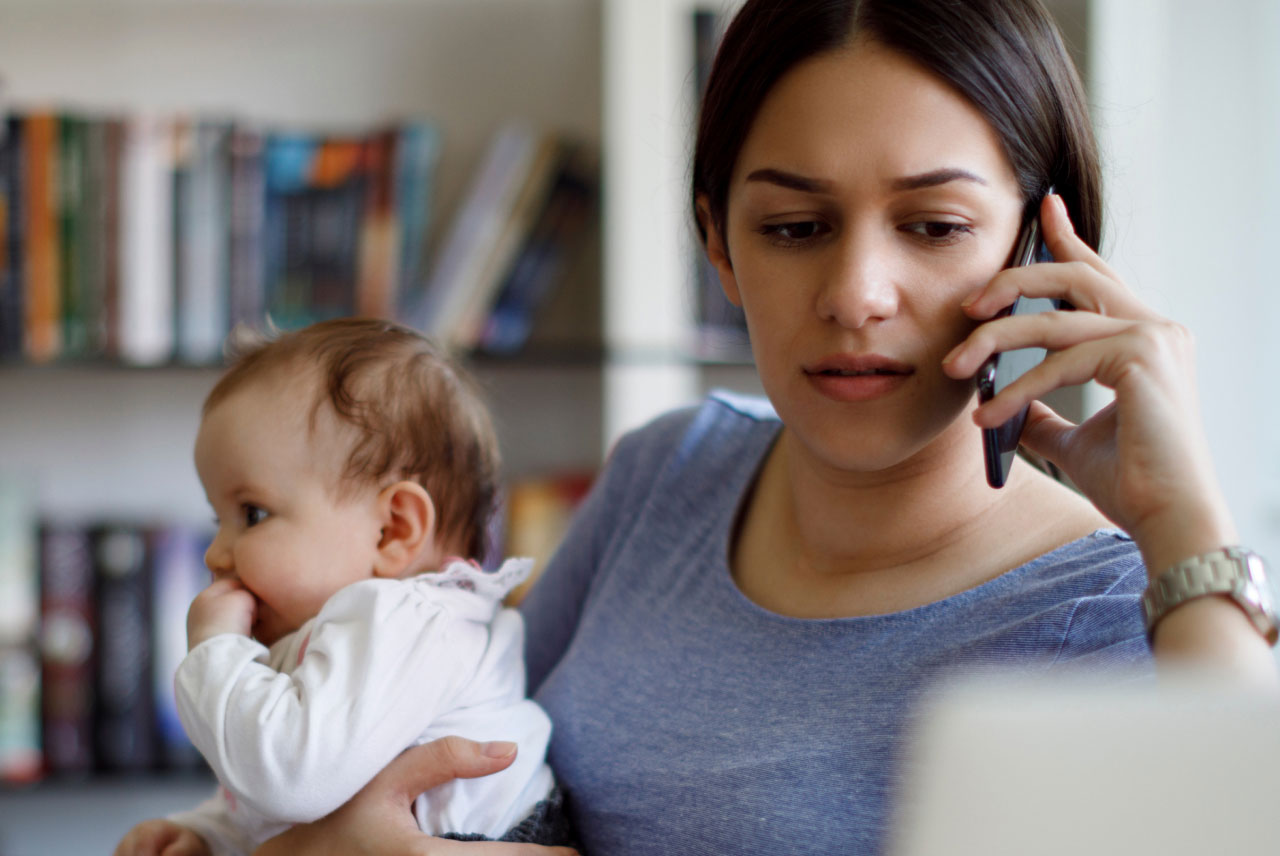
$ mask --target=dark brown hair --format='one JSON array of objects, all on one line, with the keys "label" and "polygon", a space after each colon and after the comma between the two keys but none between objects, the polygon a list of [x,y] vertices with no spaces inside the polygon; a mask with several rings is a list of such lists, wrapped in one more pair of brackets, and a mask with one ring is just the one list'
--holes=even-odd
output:
[{"label": "dark brown hair", "polygon": [[[1016,175],[1025,205],[1037,202],[1051,184],[1064,199],[1078,235],[1095,250],[1099,247],[1102,224],[1099,158],[1082,86],[1053,20],[1038,0],[748,0],[728,27],[710,73],[699,119],[693,164],[692,194],[695,216],[698,196],[707,195],[712,224],[724,235],[730,181],[742,145],[767,94],[788,71],[806,59],[841,48],[863,37],[904,54],[952,86],[979,110],[996,131]],[[698,222],[699,234],[706,240],[705,224]]]},{"label": "dark brown hair", "polygon": [[415,331],[384,320],[346,318],[317,323],[297,331],[257,335],[241,332],[231,346],[232,363],[205,400],[203,414],[253,379],[278,370],[293,370],[305,379],[307,369],[316,369],[320,381],[311,415],[312,426],[325,404],[357,432],[338,487],[380,483],[389,479],[413,478],[427,490],[435,504],[441,542],[478,559],[485,554],[487,529],[497,494],[499,462],[498,444],[491,422],[476,385],[438,346]]}]

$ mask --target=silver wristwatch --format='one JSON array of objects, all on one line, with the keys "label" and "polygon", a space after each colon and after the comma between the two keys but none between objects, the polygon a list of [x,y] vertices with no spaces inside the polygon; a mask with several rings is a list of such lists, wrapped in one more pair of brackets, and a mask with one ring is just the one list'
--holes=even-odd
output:
[{"label": "silver wristwatch", "polygon": [[1280,629],[1277,619],[1275,594],[1267,577],[1266,564],[1261,556],[1239,547],[1228,547],[1178,562],[1150,583],[1143,598],[1148,638],[1153,635],[1155,627],[1168,612],[1189,600],[1210,595],[1225,595],[1239,605],[1272,646],[1276,644]]}]

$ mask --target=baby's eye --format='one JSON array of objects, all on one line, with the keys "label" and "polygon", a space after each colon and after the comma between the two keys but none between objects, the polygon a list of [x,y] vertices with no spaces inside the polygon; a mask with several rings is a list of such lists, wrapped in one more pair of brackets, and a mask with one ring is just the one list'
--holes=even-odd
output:
[{"label": "baby's eye", "polygon": [[266,520],[268,516],[268,512],[264,509],[258,506],[247,503],[242,505],[242,510],[244,514],[244,521],[246,528],[250,528]]}]

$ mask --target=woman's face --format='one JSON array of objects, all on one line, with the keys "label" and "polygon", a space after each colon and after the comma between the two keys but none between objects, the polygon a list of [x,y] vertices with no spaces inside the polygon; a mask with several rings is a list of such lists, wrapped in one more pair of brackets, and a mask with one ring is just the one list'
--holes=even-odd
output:
[{"label": "woman's face", "polygon": [[762,383],[787,427],[803,446],[829,465],[848,472],[884,472],[930,450],[969,449],[979,436],[976,427],[958,416],[970,407],[974,385],[945,377],[940,361],[973,328],[959,304],[1003,268],[1016,238],[1022,207],[1016,180],[995,132],[975,108],[947,85],[901,55],[872,43],[855,42],[851,47],[809,59],[785,75],[766,98],[740,152],[729,189],[724,245],[710,229],[709,250],[729,299],[744,308]]}]

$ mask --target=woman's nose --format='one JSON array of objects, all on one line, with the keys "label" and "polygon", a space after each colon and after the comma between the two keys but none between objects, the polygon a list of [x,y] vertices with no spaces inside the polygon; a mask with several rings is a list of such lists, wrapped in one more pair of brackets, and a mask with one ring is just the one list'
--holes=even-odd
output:
[{"label": "woman's nose", "polygon": [[838,243],[819,298],[818,311],[823,320],[831,320],[849,329],[859,329],[868,323],[892,317],[897,312],[899,295],[891,261],[890,249],[874,236],[851,233]]}]

